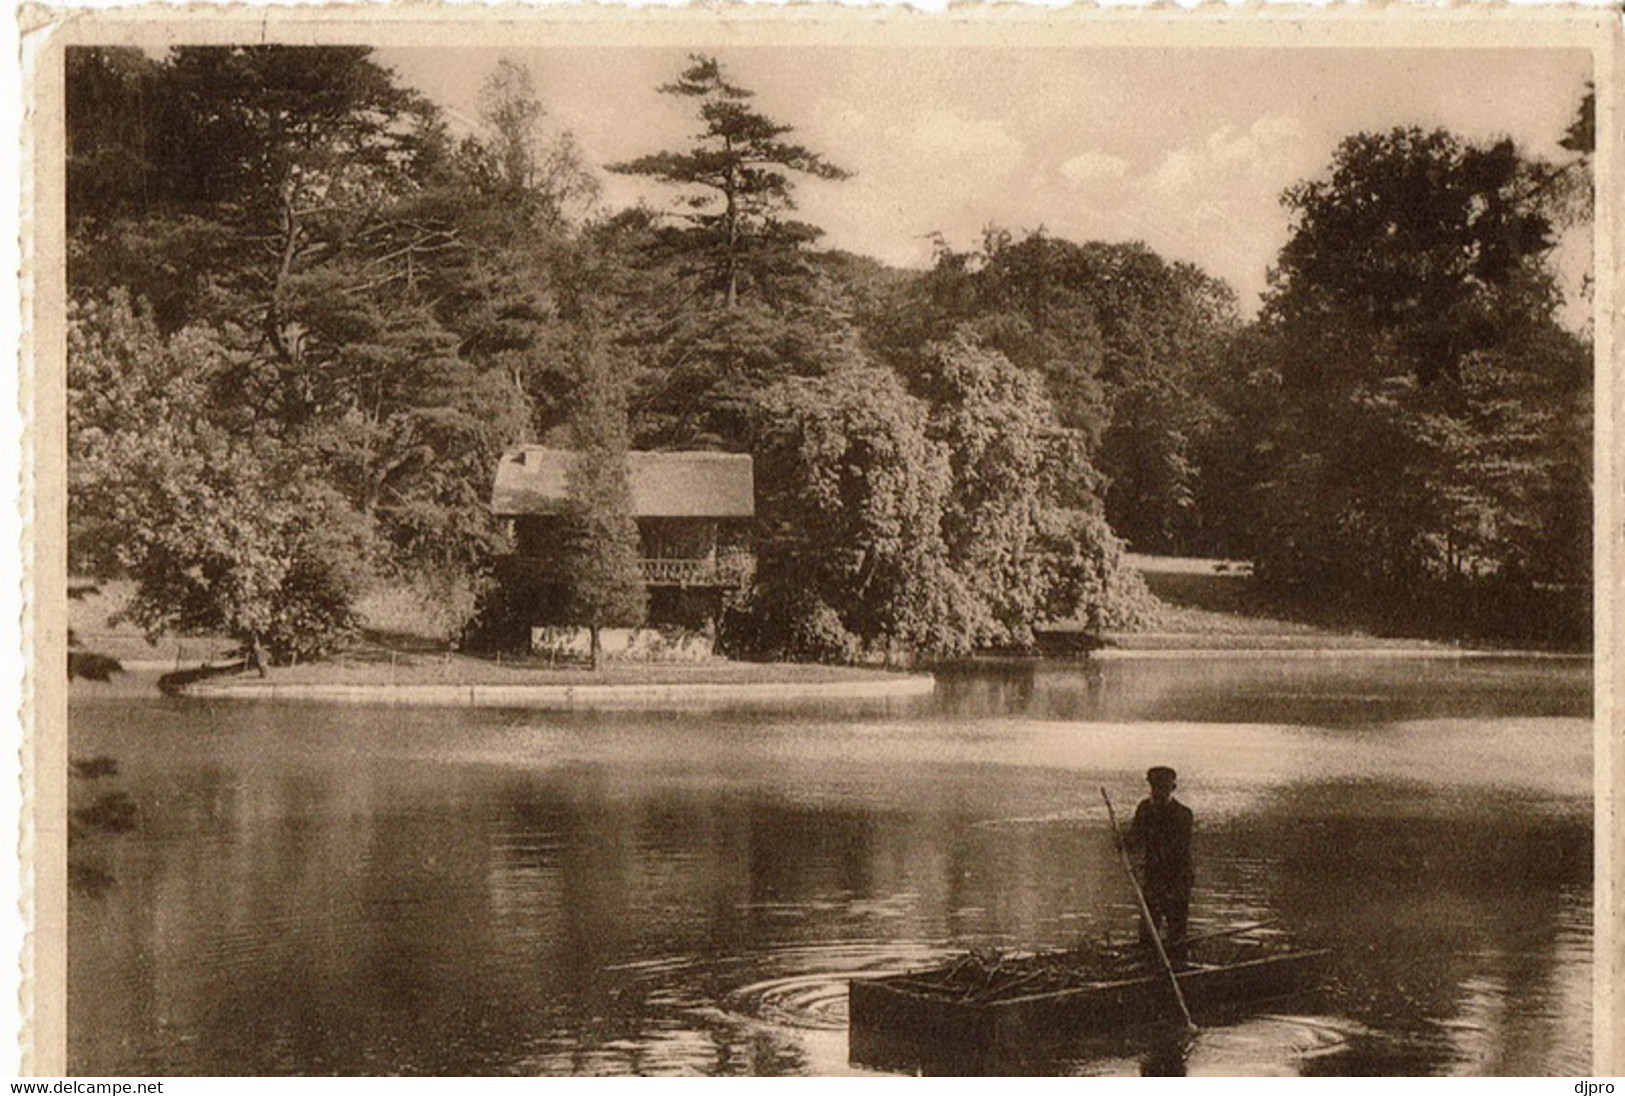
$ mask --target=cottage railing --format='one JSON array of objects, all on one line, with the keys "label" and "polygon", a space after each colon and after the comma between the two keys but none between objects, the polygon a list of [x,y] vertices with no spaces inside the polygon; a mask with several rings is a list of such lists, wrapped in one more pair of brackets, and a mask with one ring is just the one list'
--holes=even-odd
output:
[{"label": "cottage railing", "polygon": [[685,559],[661,559],[645,558],[640,561],[645,582],[649,585],[708,586],[734,586],[743,584],[748,578],[754,561],[749,553],[725,552],[715,558]]},{"label": "cottage railing", "polygon": [[[639,562],[644,584],[652,586],[713,586],[738,587],[747,584],[754,572],[754,556],[748,552],[728,550],[717,553],[717,557],[687,558],[641,558]],[[556,559],[544,556],[525,555],[512,557],[514,562],[544,575],[559,566]]]}]

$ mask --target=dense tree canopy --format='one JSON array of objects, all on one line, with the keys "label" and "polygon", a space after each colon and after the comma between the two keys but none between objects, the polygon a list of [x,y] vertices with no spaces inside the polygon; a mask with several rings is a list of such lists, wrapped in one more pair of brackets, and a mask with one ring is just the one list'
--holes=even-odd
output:
[{"label": "dense tree canopy", "polygon": [[907,394],[899,378],[889,371],[865,368],[821,378],[789,380],[769,391],[762,402],[757,459],[760,529],[752,646],[790,657],[852,659],[872,645],[892,643],[938,653],[965,645],[966,595],[949,564],[941,533],[941,515],[951,483],[946,451],[927,435],[927,407]]},{"label": "dense tree canopy", "polygon": [[1225,343],[1239,325],[1233,290],[1190,265],[1170,264],[1141,244],[1077,244],[1036,232],[1018,241],[1003,231],[989,231],[979,255],[940,250],[935,270],[900,291],[898,306],[876,328],[882,351],[906,358],[914,347],[958,329],[1042,379],[1061,425],[1076,432],[1082,445],[1070,496],[1079,506],[1104,497],[1108,518],[1137,545],[1148,550],[1189,550],[1200,539],[1202,521],[1195,508],[1200,487],[1195,455],[1213,416],[1211,387]]},{"label": "dense tree canopy", "polygon": [[1487,145],[1466,144],[1447,132],[1408,129],[1350,137],[1340,146],[1329,178],[1306,181],[1289,190],[1283,199],[1294,214],[1294,229],[1275,270],[1265,319],[1307,327],[1334,319],[1388,340],[1393,363],[1427,384],[1440,374],[1456,377],[1463,356],[1519,327],[1549,320],[1556,302],[1555,282],[1545,258],[1555,244],[1552,210],[1539,191],[1547,168],[1522,156],[1509,140]]},{"label": "dense tree canopy", "polygon": [[1038,625],[1083,619],[1116,626],[1144,623],[1149,602],[1142,586],[1127,574],[1119,543],[1097,514],[1068,508],[1063,488],[1078,456],[1075,434],[1058,426],[1040,378],[1018,369],[997,353],[961,339],[927,347],[906,380],[893,370],[864,366],[814,379],[787,380],[768,392],[761,403],[757,455],[762,534],[751,642],[764,651],[800,657],[852,658],[876,649],[953,656],[986,647],[1026,647]]},{"label": "dense tree canopy", "polygon": [[1275,416],[1254,428],[1272,456],[1256,468],[1262,535],[1254,545],[1263,573],[1281,581],[1377,591],[1403,591],[1417,603],[1434,605],[1433,588],[1457,611],[1482,602],[1485,584],[1575,583],[1588,576],[1589,348],[1554,322],[1559,298],[1549,257],[1556,242],[1552,168],[1504,142],[1477,146],[1443,132],[1397,131],[1352,136],[1340,146],[1329,176],[1295,186],[1284,196],[1295,220],[1261,323],[1262,362],[1279,389]]},{"label": "dense tree canopy", "polygon": [[265,645],[276,660],[314,656],[332,648],[355,624],[351,607],[376,548],[369,527],[320,474],[270,438],[235,432],[210,420],[210,395],[228,369],[229,353],[209,330],[188,328],[165,340],[149,316],[133,308],[125,295],[116,293],[106,305],[75,306],[69,316],[70,556],[77,568],[99,574],[127,573],[138,585],[127,615],[153,635],[172,630],[218,633]]},{"label": "dense tree canopy", "polygon": [[962,338],[928,345],[914,371],[915,383],[931,410],[927,433],[947,453],[951,479],[940,522],[947,560],[966,587],[973,608],[971,638],[974,644],[1025,645],[1032,641],[1032,626],[1050,619],[1045,610],[1050,600],[1049,562],[1041,541],[1049,514],[1058,507],[1062,488],[1081,456],[1075,432],[1061,429],[1039,375],[1016,368],[1002,355]]},{"label": "dense tree canopy", "polygon": [[[456,203],[447,201],[449,149],[434,110],[356,48],[248,47],[180,49],[142,76],[156,123],[140,131],[142,160],[157,165],[142,197],[108,194],[104,185],[76,190],[88,204],[70,208],[73,291],[86,300],[121,285],[149,304],[162,331],[207,324],[227,350],[210,413],[235,430],[260,432],[332,471],[332,483],[406,553],[427,565],[466,564],[485,551],[493,532],[476,508],[496,452],[522,428],[527,414],[521,392],[463,347],[463,338],[441,308],[443,290],[470,264],[473,247]],[[73,141],[96,164],[113,138],[94,117]],[[84,79],[105,79],[109,57],[94,51],[73,58]]]},{"label": "dense tree canopy", "polygon": [[518,64],[497,65],[463,134],[363,48],[263,46],[142,51],[75,47],[67,52],[70,557],[79,571],[136,580],[132,615],[148,628],[224,630],[286,659],[327,651],[354,628],[361,592],[394,582],[436,590],[443,633],[456,637],[509,543],[487,506],[497,455],[521,439],[577,448],[569,614],[590,626],[638,620],[644,611],[623,457],[629,446],[751,452],[758,489],[757,578],[728,616],[734,648],[799,657],[858,658],[1026,645],[1047,622],[1133,626],[1153,607],[1124,549],[1245,555],[1265,579],[1304,591],[1400,592],[1420,606],[1528,605],[1589,581],[1589,344],[1559,325],[1553,241],[1588,211],[1595,97],[1584,98],[1550,163],[1513,146],[1409,128],[1350,136],[1325,173],[1287,191],[1292,227],[1258,322],[1243,324],[1229,286],[1143,246],[990,230],[974,252],[940,246],[933,266],[917,272],[815,247],[820,229],[795,219],[795,183],[846,174],[757,109],[715,58],[695,56],[662,91],[694,109],[702,126],[693,144],[609,167],[675,187],[675,217],[648,207],[599,211],[597,176]]},{"label": "dense tree canopy", "polygon": [[703,127],[693,148],[652,154],[609,167],[613,171],[650,177],[678,188],[675,216],[621,217],[619,239],[632,269],[618,337],[641,365],[633,401],[634,427],[639,443],[665,447],[748,448],[752,411],[762,392],[785,378],[817,376],[859,363],[858,335],[852,326],[845,288],[825,271],[808,247],[821,233],[815,226],[793,219],[795,175],[836,181],[846,174],[815,152],[787,139],[793,129],[751,108],[752,91],[731,83],[716,59],[695,55],[676,81],[659,90],[694,105]]},{"label": "dense tree canopy", "polygon": [[[94,307],[127,293],[141,322],[94,335],[133,363],[148,345],[190,347],[204,332],[212,347],[207,390],[190,410],[199,431],[219,444],[174,437],[170,457],[226,484],[239,475],[248,501],[256,468],[282,483],[320,486],[324,528],[355,525],[380,551],[355,554],[350,572],[473,572],[502,541],[485,507],[492,461],[526,427],[527,402],[498,359],[465,351],[465,340],[443,311],[443,291],[475,252],[462,204],[447,193],[466,192],[435,112],[359,49],[249,47],[178,49],[159,62],[112,51],[69,51],[70,101],[76,86],[138,88],[118,125],[77,107],[70,111],[70,292],[88,307],[74,322],[93,323]],[[204,535],[205,528],[150,495],[153,508],[122,516],[170,536]],[[123,160],[151,166],[117,183],[103,167]],[[70,426],[70,454],[77,462],[93,440]],[[108,498],[112,488],[86,485],[87,498]]]}]

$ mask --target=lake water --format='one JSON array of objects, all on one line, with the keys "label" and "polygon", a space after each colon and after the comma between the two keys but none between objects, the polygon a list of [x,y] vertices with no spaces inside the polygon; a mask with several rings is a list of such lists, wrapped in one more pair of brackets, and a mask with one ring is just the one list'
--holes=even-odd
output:
[{"label": "lake water", "polygon": [[756,710],[596,713],[209,703],[80,690],[71,703],[71,753],[116,757],[119,776],[75,783],[76,798],[120,789],[137,804],[137,830],[85,838],[74,853],[112,881],[70,896],[68,1061],[74,1074],[841,1074],[870,1071],[847,1060],[846,980],[913,967],[970,947],[1053,947],[1133,933],[1133,899],[1110,847],[1098,786],[1131,810],[1148,764],[1173,764],[1198,824],[1193,930],[1276,917],[1295,942],[1337,950],[1333,975],[1318,993],[1209,1017],[1192,1044],[1172,1047],[1157,1029],[1135,1029],[999,1067],[1016,1073],[1125,1074],[1176,1068],[1195,1074],[1585,1074],[1590,1070],[1592,911],[1591,667],[1586,661],[1343,659],[1160,661],[985,668],[944,677],[930,700]]}]

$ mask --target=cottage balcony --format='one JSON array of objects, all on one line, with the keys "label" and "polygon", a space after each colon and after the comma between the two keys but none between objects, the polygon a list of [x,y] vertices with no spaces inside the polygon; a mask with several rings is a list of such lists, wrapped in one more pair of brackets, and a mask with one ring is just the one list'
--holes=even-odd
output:
[{"label": "cottage balcony", "polygon": [[754,563],[754,557],[748,552],[722,552],[713,557],[693,558],[646,558],[639,560],[645,583],[650,586],[707,587],[731,587],[743,585],[748,579]]},{"label": "cottage balcony", "polygon": [[[740,587],[748,582],[754,570],[754,556],[747,551],[722,551],[713,556],[693,558],[640,558],[639,565],[646,585],[652,587]],[[510,557],[517,566],[536,574],[544,575],[556,568],[556,561],[551,557],[523,554]]]}]

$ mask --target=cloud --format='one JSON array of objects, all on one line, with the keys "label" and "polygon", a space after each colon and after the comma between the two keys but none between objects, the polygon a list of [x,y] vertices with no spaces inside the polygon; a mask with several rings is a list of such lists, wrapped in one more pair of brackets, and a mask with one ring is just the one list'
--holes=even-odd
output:
[{"label": "cloud", "polygon": [[941,106],[864,102],[832,102],[816,112],[810,125],[798,126],[796,136],[816,148],[841,151],[831,159],[854,174],[838,184],[798,179],[797,199],[805,219],[825,229],[824,245],[863,251],[889,262],[914,266],[928,264],[932,255],[929,234],[938,230],[955,234],[1000,218],[998,208],[1014,190],[1009,181],[1026,164],[1029,149],[1014,128]]},{"label": "cloud", "polygon": [[1058,170],[1064,177],[1081,188],[1097,184],[1115,182],[1125,178],[1131,168],[1129,162],[1123,158],[1096,152],[1084,152],[1065,161]]},{"label": "cloud", "polygon": [[1169,260],[1191,261],[1231,283],[1248,303],[1264,288],[1264,272],[1285,239],[1287,220],[1276,199],[1283,188],[1314,170],[1324,152],[1295,116],[1274,115],[1191,135],[1159,156],[1147,149],[1140,171],[1131,161],[1093,151],[1074,156],[1059,167],[1059,174],[1074,185],[1070,188],[1053,187],[1037,205],[1030,223],[1045,223],[1055,234],[1075,239],[1141,240]]},{"label": "cloud", "polygon": [[1304,136],[1304,127],[1297,117],[1285,116],[1259,118],[1249,130],[1254,140],[1266,147],[1299,140]]},{"label": "cloud", "polygon": [[1198,189],[1211,193],[1216,187],[1277,177],[1285,161],[1301,141],[1304,128],[1296,118],[1288,116],[1271,116],[1258,119],[1245,129],[1230,125],[1223,126],[1201,143],[1185,145],[1168,153],[1152,177],[1151,184],[1166,195],[1184,195]]}]

